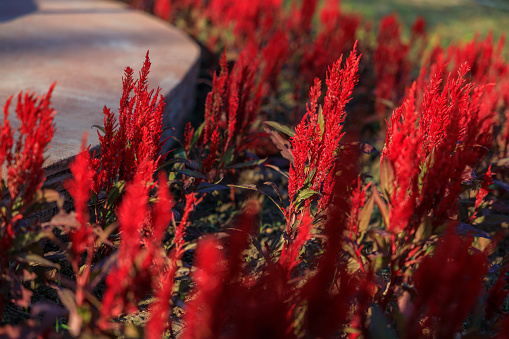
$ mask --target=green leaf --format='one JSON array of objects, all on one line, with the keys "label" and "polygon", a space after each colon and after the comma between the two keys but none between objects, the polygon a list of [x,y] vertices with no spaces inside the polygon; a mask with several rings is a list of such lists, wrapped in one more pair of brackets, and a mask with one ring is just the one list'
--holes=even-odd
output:
[{"label": "green leaf", "polygon": [[309,172],[304,182],[302,187],[305,188],[307,188],[311,186],[311,183],[314,178],[317,168],[315,167]]},{"label": "green leaf", "polygon": [[[21,196],[17,196],[19,197],[16,197],[12,206],[13,215],[15,215],[19,213],[19,211],[22,207],[24,203],[23,197]],[[13,213],[16,212],[18,213]]]},{"label": "green leaf", "polygon": [[170,171],[169,170],[168,177],[168,181],[172,182],[173,181],[175,180],[177,176],[176,172]]},{"label": "green leaf", "polygon": [[428,216],[424,216],[422,223],[421,223],[416,231],[415,236],[415,240],[417,241],[426,240],[432,235],[432,231],[433,227],[432,228],[431,218]]},{"label": "green leaf", "polygon": [[105,134],[106,132],[105,133],[105,128],[103,126],[99,125],[92,125],[91,128],[95,128],[94,127],[100,130]]},{"label": "green leaf", "polygon": [[390,263],[390,257],[385,256],[381,254],[378,254],[372,261],[373,272],[376,273],[388,266]]},{"label": "green leaf", "polygon": [[182,158],[173,158],[175,159],[171,159],[165,162],[158,167],[158,171],[159,170],[165,167],[178,163],[183,163],[187,166],[190,166],[190,164],[189,160]]},{"label": "green leaf", "polygon": [[187,176],[195,178],[206,179],[205,175],[204,175],[201,173],[200,172],[187,169],[181,169],[175,171],[178,172]]},{"label": "green leaf", "polygon": [[491,214],[487,215],[481,216],[475,219],[473,224],[475,227],[479,227],[485,229],[493,229],[508,228],[509,226],[509,217],[508,215],[500,214]]},{"label": "green leaf", "polygon": [[[78,307],[77,311],[79,315],[82,319],[85,324],[89,324],[92,318],[92,311],[90,310],[90,306],[87,304],[85,304],[79,307]],[[62,326],[64,329],[64,324]]]},{"label": "green leaf", "polygon": [[380,98],[376,98],[376,101],[379,102],[384,105],[388,108],[392,110],[396,108],[396,106],[393,101],[386,99]]},{"label": "green leaf", "polygon": [[32,244],[36,243],[47,236],[44,232],[27,232],[21,234],[17,236],[15,240],[13,241],[12,248],[17,249],[17,250],[22,249]]},{"label": "green leaf", "polygon": [[296,134],[295,133],[290,127],[283,125],[282,125],[274,121],[265,121],[264,123],[278,131],[283,133],[291,137],[292,137]]},{"label": "green leaf", "polygon": [[237,164],[236,164],[226,167],[228,169],[235,169],[259,165],[263,163],[268,159],[266,158],[262,159],[261,159],[250,161],[245,162]]},{"label": "green leaf", "polygon": [[121,196],[124,190],[126,185],[125,181],[119,180],[121,181],[116,182],[109,192],[108,194],[107,201],[107,206],[111,207],[115,205],[116,200]]},{"label": "green leaf", "polygon": [[229,165],[233,160],[234,158],[234,154],[235,148],[233,147],[231,147],[226,150],[227,151],[223,154],[222,158],[225,166]]},{"label": "green leaf", "polygon": [[229,184],[228,187],[232,187],[245,189],[254,190],[258,190],[257,186],[253,184],[249,184],[239,185]]},{"label": "green leaf", "polygon": [[462,222],[460,222],[456,227],[457,233],[463,235],[467,235],[489,239],[493,239],[489,236],[489,234],[470,225]]},{"label": "green leaf", "polygon": [[64,199],[58,191],[50,189],[42,189],[39,191],[42,191],[42,196],[43,200],[47,203],[51,203],[56,202],[59,209],[63,209]]},{"label": "green leaf", "polygon": [[57,289],[57,293],[61,302],[69,312],[68,329],[71,335],[77,337],[80,331],[82,323],[82,319],[78,312],[77,305],[72,291],[68,289]]},{"label": "green leaf", "polygon": [[318,122],[321,132],[321,136],[324,133],[325,125],[323,113],[323,109],[322,105],[319,105],[318,114]]},{"label": "green leaf", "polygon": [[27,263],[34,266],[41,266],[53,268],[60,269],[60,265],[53,262],[43,257],[36,254],[30,253],[22,253],[17,255],[17,259],[18,261]]},{"label": "green leaf", "polygon": [[376,244],[377,251],[384,252],[390,242],[389,240],[391,235],[387,232],[383,230],[377,229],[373,229],[368,232],[368,238],[374,241],[374,244]]},{"label": "green leaf", "polygon": [[46,189],[41,189],[36,192],[33,202],[30,204],[34,205],[41,204],[52,203],[56,202],[59,209],[62,209],[64,201],[64,198],[57,191],[53,189],[49,189],[45,188]]},{"label": "green leaf", "polygon": [[252,184],[238,185],[229,184],[228,187],[232,187],[246,189],[258,191],[260,193],[268,197],[278,208],[282,214],[284,217],[285,215],[285,211],[282,206],[281,206],[268,194],[261,189],[256,185]]},{"label": "green leaf", "polygon": [[274,144],[280,151],[282,156],[293,164],[294,162],[294,157],[293,155],[291,143],[286,139],[285,139],[277,132],[265,127],[264,130],[268,133],[271,140]]},{"label": "green leaf", "polygon": [[103,229],[99,228],[94,228],[94,233],[96,233],[98,239],[96,240],[96,244],[107,244],[111,246],[110,244],[109,237],[118,226],[118,221],[115,221]]},{"label": "green leaf", "polygon": [[194,133],[192,138],[191,141],[189,148],[192,149],[196,144],[198,140],[202,133],[203,129],[205,125],[205,123],[202,123],[199,127]]},{"label": "green leaf", "polygon": [[435,148],[433,148],[426,158],[422,166],[421,165],[421,170],[419,174],[418,179],[419,188],[421,188],[423,184],[423,182],[428,175],[430,170],[433,166],[434,165],[435,153]]},{"label": "green leaf", "polygon": [[357,260],[356,260],[352,257],[348,259],[347,266],[347,270],[350,275],[352,275],[356,272],[360,270],[360,266]]},{"label": "green leaf", "polygon": [[374,194],[371,194],[370,198],[368,200],[364,206],[359,212],[358,219],[358,225],[359,231],[363,233],[364,232],[366,231],[372,216],[374,205]]},{"label": "green leaf", "polygon": [[284,206],[281,194],[277,185],[273,182],[268,181],[263,183],[264,185],[268,185],[272,187],[277,194],[279,198],[282,207],[283,206]]},{"label": "green leaf", "polygon": [[388,199],[389,199],[392,193],[393,189],[394,175],[394,171],[392,165],[388,159],[387,158],[383,158],[380,165],[380,184],[382,191],[387,198]]},{"label": "green leaf", "polygon": [[211,193],[215,191],[228,189],[228,187],[224,185],[212,184],[207,184],[202,182],[195,191],[195,192],[206,193]]},{"label": "green leaf", "polygon": [[382,216],[383,221],[385,225],[386,229],[389,228],[390,225],[389,210],[386,204],[381,197],[378,192],[376,188],[374,188],[373,191],[374,200],[378,207]]},{"label": "green leaf", "polygon": [[288,179],[289,179],[289,173],[283,171],[278,167],[273,165],[267,164],[265,166],[272,169],[277,172],[279,173]]},{"label": "green leaf", "polygon": [[299,192],[296,199],[296,204],[298,205],[302,202],[308,199],[317,194],[321,194],[320,193],[314,190],[310,189],[306,189],[299,191]]}]

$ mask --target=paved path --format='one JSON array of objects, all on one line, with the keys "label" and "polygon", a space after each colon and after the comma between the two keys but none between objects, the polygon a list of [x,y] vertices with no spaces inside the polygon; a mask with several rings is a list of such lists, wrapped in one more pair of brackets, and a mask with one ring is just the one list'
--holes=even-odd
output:
[{"label": "paved path", "polygon": [[[102,125],[102,108],[106,105],[116,112],[121,94],[123,70],[127,66],[132,66],[137,77],[146,53],[149,49],[152,66],[149,78],[149,87],[162,87],[167,103],[164,120],[165,124],[181,129],[183,121],[193,105],[195,83],[198,69],[199,49],[185,34],[164,22],[145,13],[131,9],[118,2],[110,0],[0,0],[0,107],[4,105],[6,98],[23,90],[35,91],[39,94],[46,93],[51,83],[57,81],[52,102],[57,111],[56,122],[56,131],[46,162],[48,181],[61,182],[70,159],[79,152],[83,131],[89,131],[89,144],[98,145],[96,130],[90,127],[95,124]],[[11,103],[11,114],[15,107]]]}]

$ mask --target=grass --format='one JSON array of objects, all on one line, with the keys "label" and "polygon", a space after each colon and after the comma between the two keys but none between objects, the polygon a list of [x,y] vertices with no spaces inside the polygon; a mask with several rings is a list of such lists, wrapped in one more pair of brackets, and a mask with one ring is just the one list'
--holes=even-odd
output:
[{"label": "grass", "polygon": [[[341,5],[346,11],[358,13],[375,24],[384,16],[396,12],[403,23],[408,27],[412,24],[417,17],[421,16],[426,20],[429,33],[432,41],[441,41],[444,46],[455,41],[468,41],[478,32],[484,38],[491,30],[496,41],[506,32],[509,25],[509,1],[503,0],[385,0],[381,1],[373,0],[344,0]],[[509,47],[506,43],[504,55],[509,58]]]}]

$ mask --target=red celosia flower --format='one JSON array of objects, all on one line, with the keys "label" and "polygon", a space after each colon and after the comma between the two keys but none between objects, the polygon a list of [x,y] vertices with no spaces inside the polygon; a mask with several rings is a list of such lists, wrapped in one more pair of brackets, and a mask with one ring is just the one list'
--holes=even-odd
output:
[{"label": "red celosia flower", "polygon": [[[415,273],[414,277],[417,293],[413,306],[413,315],[407,319],[408,323],[406,331],[408,338],[416,338],[421,336],[424,328],[431,326],[434,338],[453,338],[456,332],[460,330],[466,318],[470,313],[478,300],[483,289],[482,280],[487,270],[487,258],[483,253],[471,248],[472,239],[463,240],[454,232],[454,227],[450,226],[448,232],[440,241],[433,255],[425,258]],[[422,310],[425,317],[420,322],[419,315]]]},{"label": "red celosia flower", "polygon": [[[227,246],[228,251],[221,251],[219,242],[212,238],[207,238],[200,243],[196,252],[196,270],[193,275],[196,283],[193,299],[189,302],[184,320],[186,324],[183,334],[183,338],[222,337],[226,336],[234,338],[257,338],[268,335],[277,338],[293,337],[289,316],[293,307],[289,301],[291,290],[285,283],[285,275],[278,269],[269,270],[268,274],[263,273],[258,279],[244,272],[242,253],[246,248],[252,228],[257,225],[255,214],[259,211],[256,206],[250,205],[246,211],[241,214],[227,241],[223,246]],[[242,305],[242,312],[237,308]]]},{"label": "red celosia flower", "polygon": [[194,205],[197,203],[196,194],[186,194],[186,203],[181,221],[179,225],[175,231],[175,238],[174,242],[176,246],[176,251],[181,257],[182,253],[182,247],[184,243],[184,232],[187,226],[190,214],[194,209]]},{"label": "red celosia flower", "polygon": [[357,183],[357,187],[353,190],[351,198],[351,211],[349,214],[347,229],[349,230],[350,238],[355,234],[358,234],[359,230],[358,219],[360,210],[364,206],[366,197],[366,193],[367,189],[371,186],[371,182],[366,185],[361,190],[361,184],[362,180],[358,177]]},{"label": "red celosia flower", "polygon": [[[316,12],[317,0],[303,0],[298,8],[298,2],[292,2],[286,21],[287,28],[290,32],[296,36],[297,40],[308,36],[311,31],[312,27],[312,19]],[[295,41],[298,43],[301,41]]]},{"label": "red celosia flower", "polygon": [[172,1],[170,0],[156,0],[154,4],[154,14],[163,19],[164,20],[169,20],[171,16],[172,12]]},{"label": "red celosia flower", "polygon": [[509,289],[505,288],[507,281],[506,274],[509,268],[509,265],[506,265],[501,271],[499,277],[488,293],[488,296],[486,300],[486,317],[490,319],[499,311],[501,306],[509,295]]},{"label": "red celosia flower", "polygon": [[[2,129],[2,142],[4,138],[6,143],[2,145],[2,152],[7,151],[4,155],[7,169],[6,183],[12,203],[21,196],[24,204],[27,205],[32,201],[36,192],[41,188],[44,181],[44,172],[43,168],[44,158],[43,152],[48,148],[54,133],[53,119],[56,112],[50,106],[51,95],[55,85],[53,84],[46,95],[36,97],[28,92],[24,94],[20,93],[18,97],[18,102],[16,106],[16,114],[21,124],[16,141],[12,140],[12,134],[7,120]],[[4,114],[7,119],[8,110],[11,99],[9,99],[4,107]],[[10,149],[14,145],[14,150]]]},{"label": "red celosia flower", "polygon": [[418,17],[413,24],[411,30],[413,39],[414,41],[415,37],[422,36],[426,34],[426,24],[425,20],[421,17]]},{"label": "red celosia flower", "polygon": [[[106,278],[106,291],[104,294],[101,312],[103,319],[101,325],[104,329],[108,327],[107,322],[111,317],[116,317],[122,313],[132,310],[135,305],[134,301],[143,296],[151,290],[151,277],[132,272],[133,267],[137,267],[143,274],[143,268],[136,264],[142,251],[141,246],[141,232],[147,218],[148,194],[148,184],[146,178],[146,172],[153,173],[151,170],[153,164],[145,162],[140,165],[132,183],[127,186],[125,195],[117,213],[119,222],[119,228],[121,236],[121,242],[118,251],[118,259],[115,266]],[[135,293],[134,297],[128,298],[128,292],[134,289],[144,294],[140,296]],[[138,277],[140,281],[135,281]]]},{"label": "red celosia flower", "polygon": [[105,107],[104,112],[104,135],[99,135],[101,150],[101,165],[97,176],[101,179],[100,186],[97,178],[95,179],[96,185],[102,187],[108,193],[115,181],[120,180],[128,182],[132,180],[136,170],[145,158],[155,163],[154,169],[160,164],[161,152],[164,141],[161,140],[162,128],[162,116],[165,105],[159,87],[156,91],[148,89],[148,77],[151,63],[147,52],[144,63],[137,81],[133,81],[133,71],[130,67],[126,67],[123,82],[123,91],[120,103],[118,122],[113,113]]},{"label": "red celosia flower", "polygon": [[251,127],[258,115],[262,99],[263,83],[264,79],[261,79],[260,83],[256,86],[256,74],[259,63],[253,51],[247,48],[240,56],[232,71],[229,81],[229,87],[226,95],[231,97],[236,90],[239,98],[236,119],[235,131],[232,135],[238,135],[238,140],[235,145],[236,152],[242,151],[249,147],[248,135],[251,131]]},{"label": "red celosia flower", "polygon": [[284,62],[287,59],[289,51],[289,43],[287,35],[281,31],[278,31],[273,34],[271,38],[261,52],[263,59],[263,69],[262,82],[269,84],[272,90],[277,89],[277,78],[280,72]]},{"label": "red celosia flower", "polygon": [[273,26],[274,21],[274,17],[279,11],[282,4],[282,0],[256,0],[248,2],[244,1],[226,0],[210,0],[205,12],[207,17],[218,27],[227,27],[233,24],[233,31],[237,41],[247,41],[254,40],[256,31],[261,31],[261,36],[265,36]]},{"label": "red celosia flower", "polygon": [[72,180],[67,181],[64,185],[67,190],[73,199],[74,208],[76,213],[76,219],[80,227],[84,227],[89,223],[88,206],[88,202],[90,198],[90,189],[93,173],[90,169],[90,155],[85,146],[87,135],[85,132],[82,142],[82,149],[73,162],[69,166],[71,172],[73,176]]},{"label": "red celosia flower", "polygon": [[470,217],[470,221],[474,221],[478,214],[478,212],[480,207],[483,202],[483,200],[488,194],[491,191],[490,186],[493,184],[491,168],[491,165],[490,165],[487,172],[484,174],[482,183],[477,194],[476,193],[475,208],[474,214]]},{"label": "red celosia flower", "polygon": [[208,93],[205,104],[204,123],[203,131],[201,137],[202,142],[204,145],[208,144],[210,137],[220,118],[221,110],[224,104],[223,100],[226,89],[227,81],[229,72],[227,66],[226,51],[224,51],[220,61],[221,71],[219,77],[214,74],[213,81],[212,91]]},{"label": "red celosia flower", "polygon": [[377,79],[375,94],[378,100],[375,106],[376,113],[382,117],[385,116],[386,109],[386,105],[383,100],[397,101],[398,92],[404,91],[404,87],[407,83],[410,67],[407,57],[409,46],[405,44],[401,41],[401,28],[396,14],[384,17],[381,21],[377,38],[377,47],[375,52],[374,61],[375,72]]},{"label": "red celosia flower", "polygon": [[228,135],[226,142],[224,146],[224,151],[225,153],[233,137],[236,136],[235,131],[236,133],[237,118],[237,114],[239,103],[238,92],[235,82],[231,87],[229,96],[228,109],[227,119],[228,123],[228,127],[227,131]]},{"label": "red celosia flower", "polygon": [[351,202],[348,198],[351,194],[355,180],[359,174],[356,166],[350,168],[350,164],[356,164],[358,160],[356,157],[357,153],[344,154],[345,158],[338,159],[336,167],[343,174],[334,182],[333,191],[333,200],[334,208],[328,210],[329,214],[324,227],[323,233],[327,240],[324,250],[324,254],[319,258],[316,273],[306,281],[305,285],[299,290],[299,299],[303,301],[307,308],[302,316],[305,333],[311,337],[329,338],[337,331],[340,330],[349,319],[349,311],[355,303],[355,299],[359,291],[370,286],[368,282],[363,281],[362,277],[352,277],[348,272],[346,265],[337,261],[343,254],[342,246],[344,230],[347,224],[347,217],[351,207]]},{"label": "red celosia flower", "polygon": [[[9,117],[9,109],[13,96],[8,98],[3,108],[4,118],[0,125],[0,165],[3,173],[2,188],[7,188],[8,194],[5,198],[0,213],[0,256],[1,284],[8,289],[11,284],[17,284],[17,280],[12,280],[17,273],[13,266],[17,259],[12,259],[11,252],[13,243],[18,236],[26,236],[32,229],[33,225],[23,225],[23,219],[29,216],[25,214],[33,202],[36,194],[41,188],[45,180],[43,167],[44,161],[44,152],[48,147],[54,133],[53,119],[56,112],[50,107],[52,94],[55,84],[52,84],[46,95],[36,97],[34,94],[19,92],[16,108],[16,114],[21,124],[15,134],[10,124]],[[7,290],[3,291],[0,303],[0,315],[8,299],[4,298]],[[20,293],[18,289],[14,294]],[[13,295],[10,297],[17,298],[17,296]]]},{"label": "red celosia flower", "polygon": [[220,334],[215,332],[214,318],[214,314],[221,310],[217,307],[220,300],[225,275],[227,271],[226,267],[223,262],[224,257],[219,247],[219,243],[213,238],[207,238],[200,243],[196,252],[196,272],[194,276],[197,292],[193,300],[188,303],[188,309],[184,317],[186,325],[182,338],[203,338],[216,337]]},{"label": "red celosia flower", "polygon": [[[146,338],[161,338],[167,328],[166,321],[170,319],[170,312],[171,310],[170,303],[173,290],[174,276],[177,269],[176,264],[176,260],[181,260],[181,253],[179,258],[172,260],[172,265],[165,273],[161,267],[161,272],[155,284],[155,295],[157,299],[150,307],[149,311],[151,316],[146,326]],[[153,232],[149,240],[150,243],[153,243],[151,251],[154,257],[156,253],[160,253],[160,248],[161,242],[172,216],[171,208],[173,204],[167,184],[165,176],[161,173],[159,183],[158,200],[153,209],[153,216],[152,220]]]},{"label": "red celosia flower", "polygon": [[[355,43],[355,39],[361,20],[358,16],[341,13],[340,0],[326,0],[320,12],[320,30],[316,37],[310,36],[310,32],[306,26],[299,26],[294,29],[295,34],[299,39],[303,40],[298,48],[303,52],[302,60],[299,65],[299,72],[305,76],[304,80],[308,83],[312,81],[314,77],[323,77],[329,65],[337,59],[337,55],[352,49]],[[303,11],[306,2],[303,2],[302,9]],[[314,15],[311,11],[308,16]],[[297,44],[300,44],[298,39]]]},{"label": "red celosia flower", "polygon": [[308,181],[310,189],[323,193],[319,205],[320,210],[326,208],[330,200],[334,177],[333,173],[336,153],[342,133],[342,128],[346,115],[345,106],[350,100],[353,88],[357,81],[357,74],[360,57],[356,52],[355,46],[344,66],[342,67],[342,57],[333,64],[326,79],[327,91],[325,96],[323,110],[318,113],[316,105],[320,94],[321,83],[317,78],[309,93],[311,102],[301,122],[296,128],[295,136],[291,138],[294,162],[290,167],[289,190],[289,196],[292,204],[299,190],[304,189],[304,183]]},{"label": "red celosia flower", "polygon": [[204,160],[202,168],[202,172],[204,173],[208,173],[212,168],[214,164],[217,160],[217,155],[216,153],[219,147],[219,132],[217,127],[212,134],[211,140],[210,143],[210,148],[208,157]]},{"label": "red celosia flower", "polygon": [[302,213],[302,216],[296,228],[297,229],[297,233],[294,239],[289,243],[285,243],[279,261],[280,265],[282,266],[289,276],[293,267],[299,263],[299,261],[297,257],[307,240],[311,239],[311,232],[313,224],[313,220],[308,210]]},{"label": "red celosia flower", "polygon": [[193,129],[190,122],[188,122],[185,127],[184,135],[183,137],[184,143],[183,141],[184,150],[187,152],[185,153],[189,153],[193,134],[194,134],[194,127]]},{"label": "red celosia flower", "polygon": [[[468,69],[465,64],[460,70],[458,78],[449,77],[444,84],[442,78],[443,69],[436,69],[421,97],[420,112],[416,107],[416,92],[422,90],[413,85],[402,106],[393,112],[381,160],[382,166],[384,161],[389,161],[394,172],[394,182],[388,183],[390,207],[390,225],[386,225],[390,231],[399,232],[406,229],[415,231],[424,215],[431,215],[436,227],[445,223],[457,209],[457,199],[462,190],[462,175],[465,170],[475,164],[485,152],[483,147],[488,147],[491,143],[491,123],[494,113],[494,98],[488,88],[484,86],[472,90],[472,85],[462,80]],[[434,179],[438,176],[442,178],[439,183]]]},{"label": "red celosia flower", "polygon": [[[75,160],[69,166],[69,167],[74,178],[64,183],[66,189],[72,197],[76,216],[77,225],[69,225],[70,229],[68,234],[71,241],[71,264],[75,274],[77,283],[76,296],[76,303],[79,307],[83,304],[86,285],[89,279],[94,249],[94,244],[95,238],[93,229],[89,222],[88,203],[91,194],[90,189],[94,173],[90,167],[90,155],[88,151],[85,147],[86,143],[87,135],[86,132],[83,137],[82,146],[82,151],[77,155]],[[80,269],[81,257],[83,252],[86,252],[86,261],[82,271]]]}]

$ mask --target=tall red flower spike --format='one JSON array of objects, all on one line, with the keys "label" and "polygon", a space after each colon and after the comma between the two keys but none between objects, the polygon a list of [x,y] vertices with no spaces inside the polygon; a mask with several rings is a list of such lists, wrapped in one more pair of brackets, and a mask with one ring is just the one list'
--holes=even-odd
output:
[{"label": "tall red flower spike", "polygon": [[[407,229],[412,235],[425,215],[431,215],[435,227],[445,224],[456,210],[458,197],[462,190],[462,173],[473,165],[484,155],[492,140],[492,123],[495,111],[496,96],[494,96],[490,86],[475,87],[463,79],[469,68],[465,63],[460,69],[457,77],[450,75],[444,83],[442,74],[444,68],[435,68],[436,72],[432,74],[426,88],[417,88],[415,82],[402,105],[393,112],[387,134],[385,146],[381,158],[381,168],[384,173],[383,177],[390,178],[390,182],[383,183],[390,205],[390,215],[387,227],[391,232],[397,233]],[[422,101],[417,106],[416,97],[421,97]],[[438,177],[443,178],[438,182],[434,179]]]},{"label": "tall red flower spike", "polygon": [[[321,193],[322,197],[319,202],[319,209],[324,210],[330,202],[334,180],[335,155],[341,138],[343,134],[342,130],[346,115],[345,106],[349,101],[354,87],[358,79],[357,75],[360,57],[357,53],[356,44],[349,57],[343,66],[341,56],[330,69],[326,80],[327,90],[324,101],[323,109],[317,109],[317,103],[321,93],[321,82],[317,78],[310,92],[310,103],[307,107],[307,112],[295,130],[295,134],[291,139],[294,162],[290,167],[290,175],[288,187],[290,200],[293,205],[300,190],[307,188]],[[293,206],[288,213],[292,213]]]},{"label": "tall red flower spike", "polygon": [[[471,248],[472,239],[462,240],[455,232],[453,227],[449,227],[448,231],[441,240],[433,254],[425,258],[415,273],[415,283],[417,295],[412,307],[413,311],[408,320],[408,326],[406,330],[408,338],[416,338],[422,336],[425,328],[432,328],[434,338],[452,338],[461,328],[466,318],[470,313],[475,305],[483,289],[483,278],[487,271],[487,259],[484,253]],[[420,313],[424,311],[424,317],[420,319]]]},{"label": "tall red flower spike", "polygon": [[33,200],[35,194],[41,187],[45,180],[43,167],[44,159],[44,151],[48,149],[55,130],[53,120],[56,111],[50,107],[50,102],[55,83],[53,83],[45,96],[38,97],[28,93],[18,95],[18,102],[16,106],[16,114],[21,124],[18,129],[19,133],[16,140],[13,139],[13,133],[7,120],[9,107],[12,97],[8,99],[4,108],[4,115],[6,119],[2,128],[2,141],[6,141],[1,148],[0,160],[6,160],[7,171],[6,182],[12,203],[21,196],[25,205]]},{"label": "tall red flower spike", "polygon": [[151,65],[148,51],[137,81],[133,80],[133,69],[126,67],[123,82],[123,91],[121,96],[118,120],[108,108],[104,107],[104,136],[98,131],[101,149],[100,167],[97,163],[98,171],[95,179],[96,183],[94,187],[104,189],[107,194],[117,180],[128,182],[132,180],[139,165],[146,159],[155,163],[155,168],[157,168],[162,157],[160,153],[164,142],[161,138],[162,132],[162,117],[165,105],[163,97],[160,93],[160,88],[149,90],[148,85],[148,77]]},{"label": "tall red flower spike", "polygon": [[[92,179],[94,174],[90,167],[90,155],[88,151],[85,147],[86,143],[87,136],[86,132],[83,137],[82,146],[82,150],[76,157],[69,167],[74,179],[65,182],[64,186],[71,196],[73,200],[77,224],[69,230],[69,237],[71,241],[71,264],[75,274],[77,282],[76,301],[77,305],[81,306],[83,302],[86,282],[88,282],[94,249],[94,239],[93,229],[89,222],[88,203],[91,195],[90,188],[92,183]],[[81,256],[86,251],[86,263],[82,273],[80,270]]]}]

